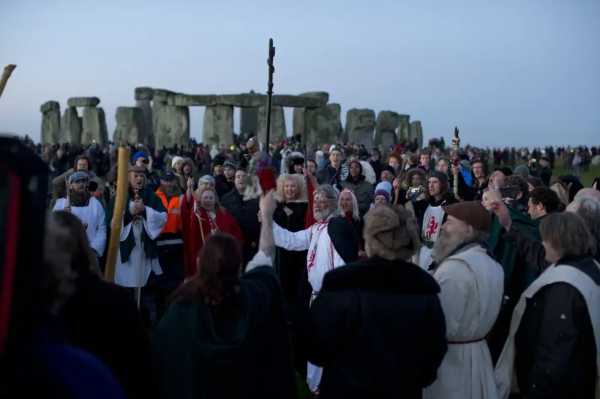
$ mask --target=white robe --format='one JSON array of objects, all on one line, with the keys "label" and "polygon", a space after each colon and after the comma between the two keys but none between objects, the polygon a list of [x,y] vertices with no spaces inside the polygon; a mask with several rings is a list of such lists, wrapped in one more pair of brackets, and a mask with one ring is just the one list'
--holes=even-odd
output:
[{"label": "white robe", "polygon": [[[71,213],[79,218],[85,226],[87,235],[90,245],[94,250],[98,256],[103,256],[106,247],[107,235],[105,216],[105,212],[101,203],[94,197],[90,197],[89,201],[87,206],[71,206]],[[52,211],[60,211],[69,206],[69,201],[65,198],[59,198],[55,203]]]},{"label": "white robe", "polygon": [[[296,232],[291,232],[273,223],[273,233],[275,245],[284,249],[292,251],[299,251],[308,250],[307,259],[308,280],[313,290],[313,296],[320,291],[324,275],[329,271],[346,264],[335,248],[327,230],[328,222],[324,223],[316,223],[304,230]],[[322,368],[314,365],[308,362],[307,369],[307,383],[312,392],[318,389],[322,375]]]},{"label": "white robe", "polygon": [[502,267],[490,257],[482,247],[476,244],[472,244],[443,261],[434,273],[434,277],[441,287],[440,300],[445,315],[448,344],[448,350],[438,371],[436,381],[424,391],[424,399],[440,398],[449,399],[497,399],[497,391],[494,381],[493,366],[488,346],[485,338],[493,326],[499,312],[503,294],[503,284],[504,276]]},{"label": "white robe", "polygon": [[[525,312],[528,300],[534,297],[539,290],[548,285],[560,282],[568,283],[579,291],[585,301],[595,337],[596,348],[600,348],[600,291],[594,281],[584,273],[574,267],[562,265],[549,266],[525,291],[521,296],[513,312],[509,334],[495,369],[495,378],[499,393],[498,398],[507,399],[512,391],[517,391],[517,384],[514,367],[516,354],[515,339],[522,317]],[[596,349],[596,363],[597,367],[595,399],[600,399],[600,350]],[[600,264],[595,263],[600,269]]]},{"label": "white robe", "polygon": [[[135,245],[127,262],[122,263],[121,260],[120,248],[117,255],[115,274],[115,283],[125,287],[142,287],[146,285],[151,271],[158,275],[162,274],[162,270],[159,263],[158,257],[152,258],[147,258],[141,242],[143,229],[151,240],[156,240],[167,220],[167,212],[159,212],[148,206],[145,206],[146,216],[145,218],[135,220],[122,227],[120,237],[120,241],[125,241],[132,230],[134,232]],[[130,201],[130,209],[134,202]]]}]

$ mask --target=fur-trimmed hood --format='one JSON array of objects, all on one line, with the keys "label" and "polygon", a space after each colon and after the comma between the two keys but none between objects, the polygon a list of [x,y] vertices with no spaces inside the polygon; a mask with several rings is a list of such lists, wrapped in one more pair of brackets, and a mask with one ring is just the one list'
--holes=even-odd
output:
[{"label": "fur-trimmed hood", "polygon": [[277,179],[277,186],[275,195],[274,195],[277,202],[285,202],[284,192],[283,192],[285,180],[290,179],[294,180],[298,187],[299,191],[299,195],[297,199],[291,202],[308,202],[308,197],[307,190],[306,179],[303,175],[299,174],[281,174]]},{"label": "fur-trimmed hood", "polygon": [[332,270],[325,275],[321,292],[351,289],[359,289],[392,292],[402,294],[427,294],[434,295],[440,292],[440,287],[432,276],[418,266],[402,260],[391,261],[378,257],[371,258]]}]

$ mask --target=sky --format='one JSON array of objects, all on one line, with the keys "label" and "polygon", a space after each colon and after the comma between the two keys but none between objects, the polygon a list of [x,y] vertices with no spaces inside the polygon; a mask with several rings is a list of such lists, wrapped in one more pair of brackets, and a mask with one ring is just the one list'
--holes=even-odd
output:
[{"label": "sky", "polygon": [[[460,128],[462,141],[479,146],[600,145],[600,0],[434,1],[423,0],[365,1],[211,1],[199,0],[141,1],[83,0],[61,1],[0,0],[0,68],[9,63],[18,64],[0,100],[0,131],[26,134],[39,141],[42,116],[38,107],[47,100],[58,100],[63,111],[70,96],[98,96],[106,113],[110,138],[114,130],[116,106],[134,106],[134,87],[147,86],[192,94],[235,94],[249,91],[266,92],[268,39],[273,37],[276,48],[274,86],[275,94],[297,94],[308,91],[329,91],[331,101],[342,105],[342,124],[347,110],[355,107],[397,111],[422,122],[425,139],[443,136],[449,141],[455,124]],[[191,108],[191,136],[201,140],[203,109]],[[288,134],[293,126],[290,110],[286,111]]]}]

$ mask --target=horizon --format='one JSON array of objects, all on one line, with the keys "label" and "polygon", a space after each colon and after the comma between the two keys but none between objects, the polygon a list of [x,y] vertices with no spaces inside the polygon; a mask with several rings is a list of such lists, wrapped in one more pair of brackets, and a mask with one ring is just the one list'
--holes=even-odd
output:
[{"label": "horizon", "polygon": [[[98,96],[105,111],[109,139],[114,131],[117,106],[135,106],[134,87],[147,86],[191,94],[265,93],[267,84],[267,43],[271,36],[276,44],[274,94],[298,94],[309,91],[328,91],[331,101],[342,106],[342,126],[349,108],[369,108],[377,112],[387,110],[410,115],[411,121],[421,120],[425,140],[442,137],[449,143],[454,126],[460,127],[462,143],[483,147],[515,147],[600,145],[600,115],[597,111],[600,104],[600,34],[600,2],[588,1],[546,3],[542,1],[491,3],[460,1],[451,5],[411,1],[398,2],[384,1],[369,6],[357,1],[282,5],[274,2],[220,4],[178,1],[166,5],[156,2],[101,3],[61,1],[39,4],[29,0],[0,6],[0,11],[7,21],[0,26],[1,68],[10,63],[18,64],[0,100],[0,131],[13,132],[39,141],[41,121],[40,104],[55,99],[64,111],[68,97]],[[203,108],[190,107],[190,136],[201,142]],[[290,136],[293,124],[291,109],[286,109],[286,127]],[[235,110],[234,131],[239,134],[239,110]]]}]

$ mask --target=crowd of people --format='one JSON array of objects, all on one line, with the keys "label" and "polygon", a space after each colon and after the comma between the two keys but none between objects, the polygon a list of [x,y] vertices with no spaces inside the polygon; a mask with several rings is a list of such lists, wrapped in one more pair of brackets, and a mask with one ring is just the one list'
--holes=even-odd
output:
[{"label": "crowd of people", "polygon": [[[317,398],[401,397],[412,398],[599,398],[600,387],[600,184],[597,178],[586,188],[579,176],[599,153],[598,148],[490,149],[447,147],[442,140],[432,140],[425,149],[408,142],[385,149],[334,143],[309,152],[295,137],[272,146],[268,153],[252,137],[245,143],[211,149],[201,144],[159,150],[140,145],[131,147],[126,205],[123,216],[113,283],[102,279],[115,206],[117,166],[116,146],[30,146],[48,166],[45,262],[51,270],[51,299],[47,314],[60,328],[67,343],[96,357],[114,378],[114,397],[211,398],[297,397],[300,384]],[[567,166],[570,174],[555,176],[557,162]]]}]

